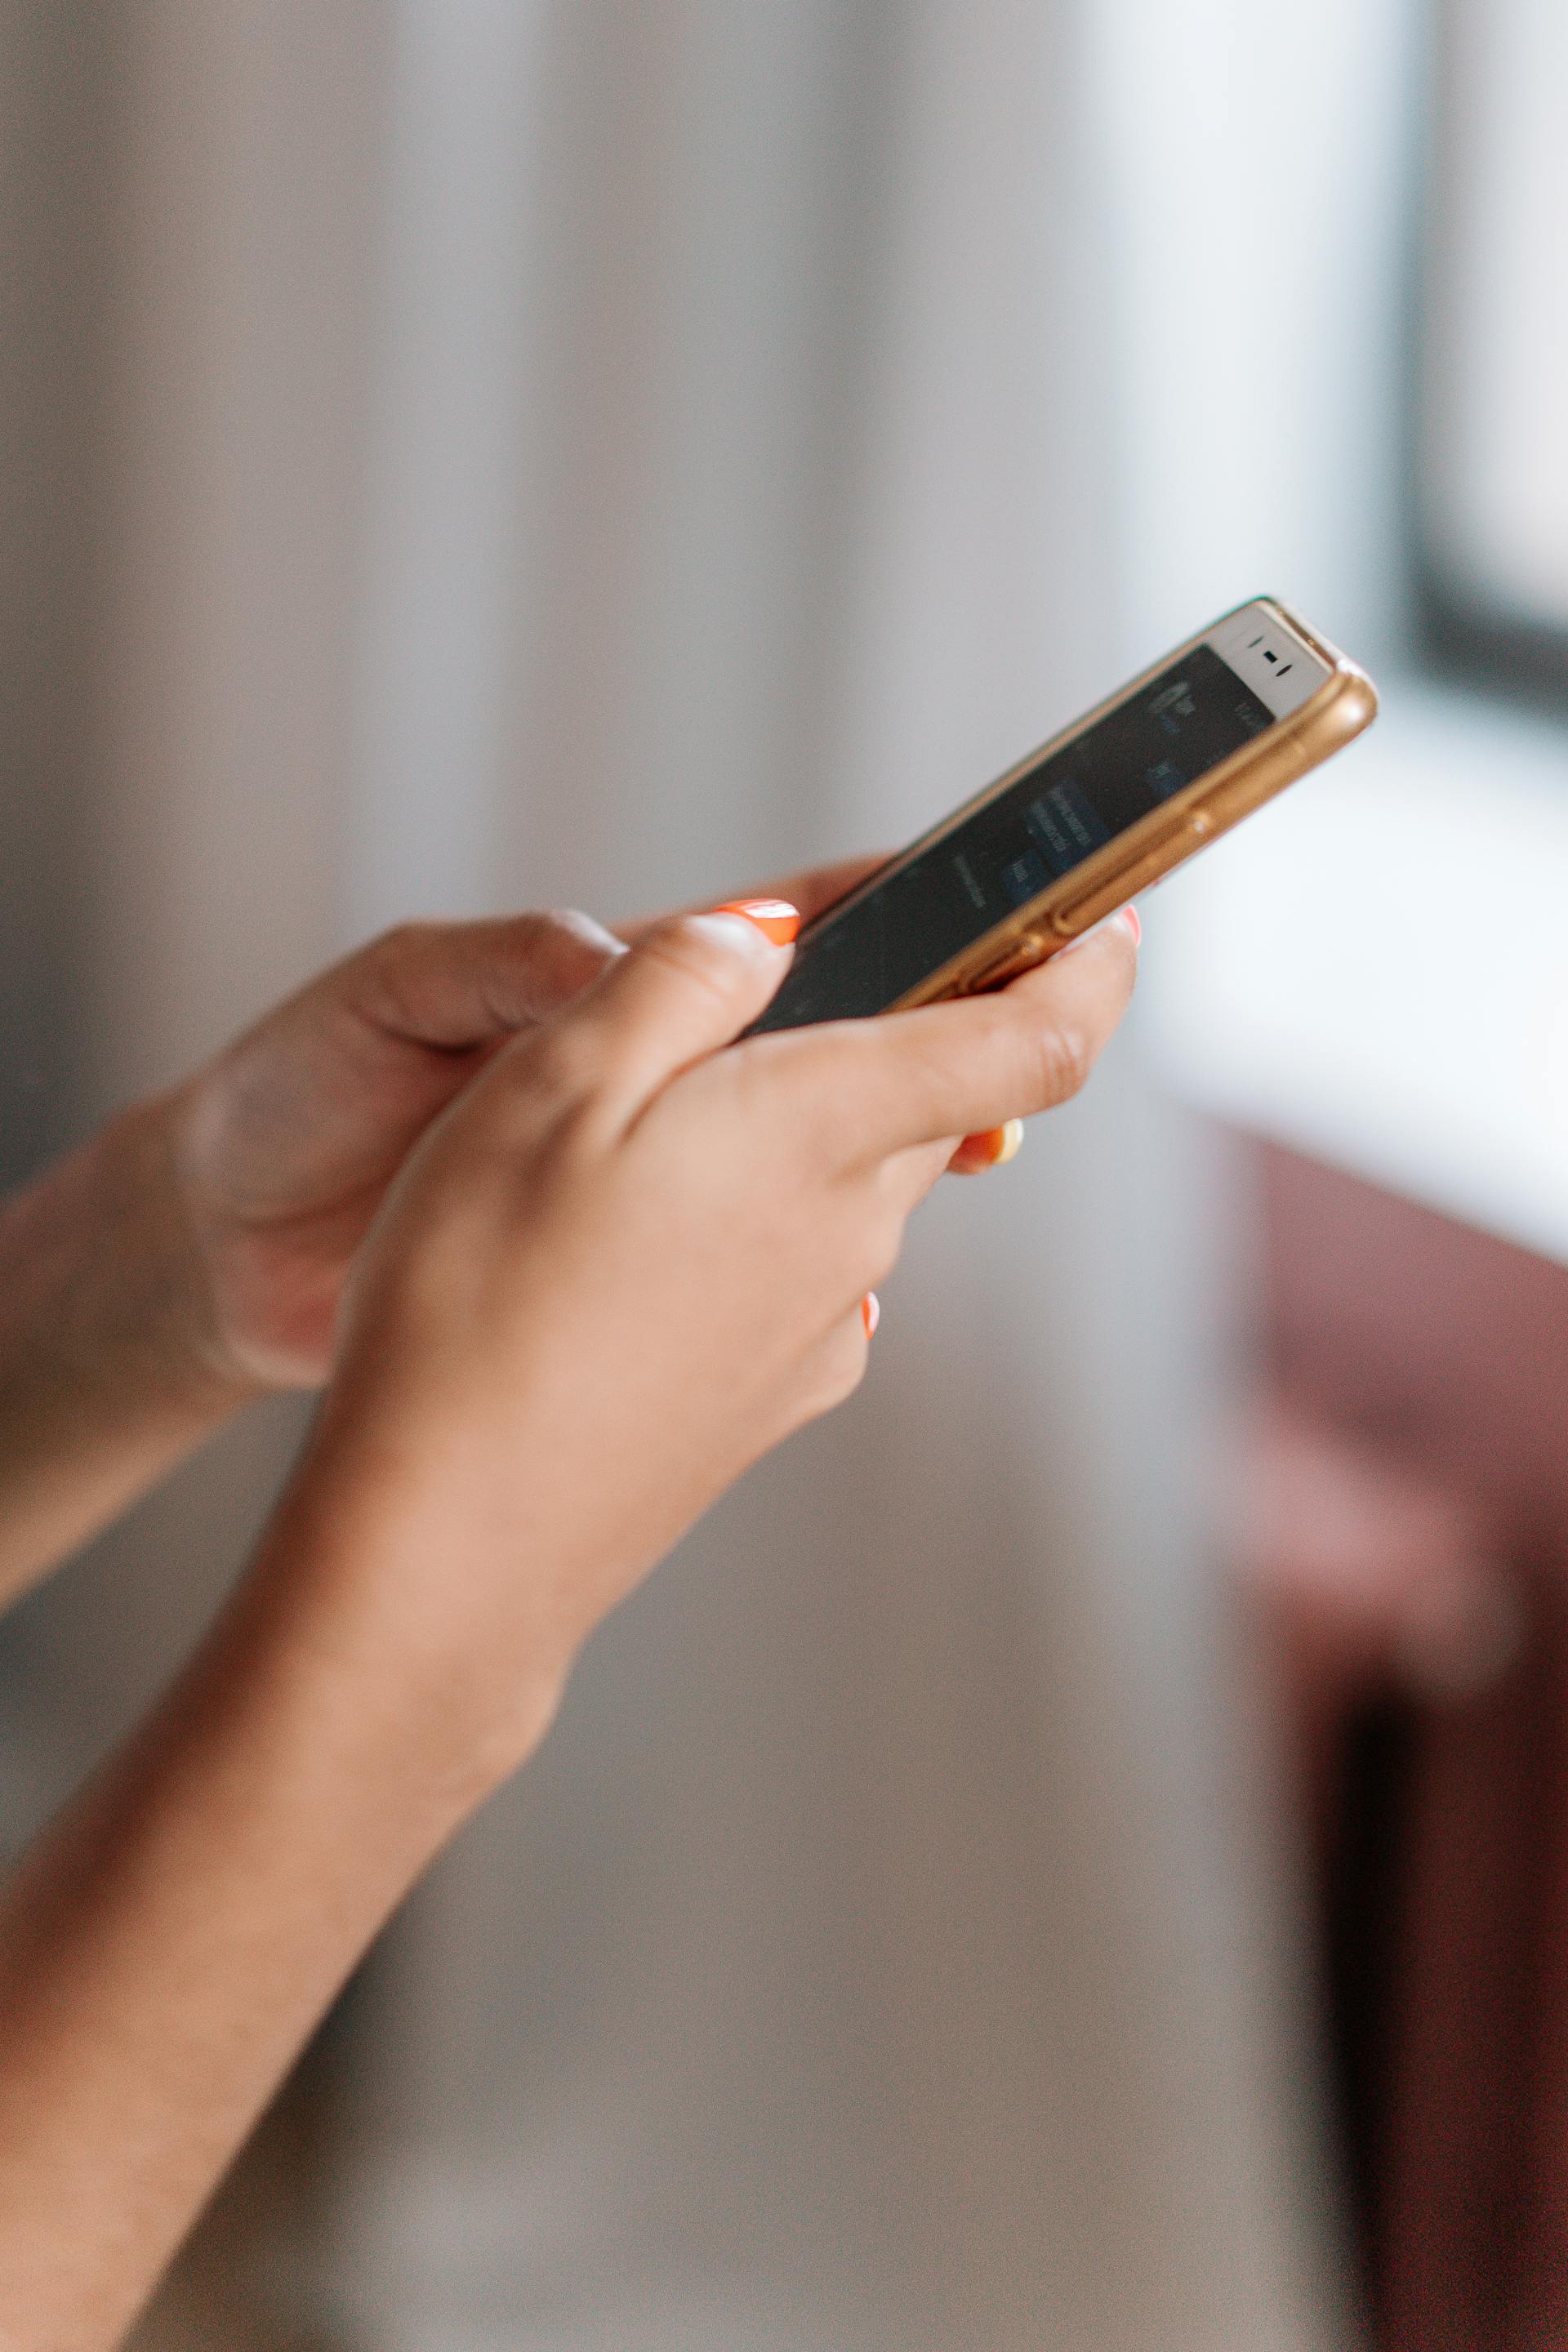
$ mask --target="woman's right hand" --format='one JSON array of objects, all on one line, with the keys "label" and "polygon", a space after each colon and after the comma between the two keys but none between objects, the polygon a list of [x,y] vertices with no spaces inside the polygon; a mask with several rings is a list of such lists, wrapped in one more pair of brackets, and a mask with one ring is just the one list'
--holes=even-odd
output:
[{"label": "woman's right hand", "polygon": [[573,1658],[590,1631],[737,1475],[786,1434],[849,1395],[867,1362],[862,1298],[893,1266],[909,1213],[940,1177],[960,1136],[1059,1104],[1080,1086],[1126,1005],[1136,965],[1133,929],[1118,919],[998,995],[733,1042],[773,993],[790,955],[742,916],[721,912],[654,926],[566,1009],[503,1050],[432,1128],[399,1174],[354,1267],[339,1365],[308,1450],[258,1568],[271,1613],[351,1671],[374,1674],[402,1720],[451,1744],[444,1765],[491,1783],[520,1762],[546,1728]]},{"label": "woman's right hand", "polygon": [[542,1738],[584,1636],[691,1520],[757,1455],[855,1386],[867,1357],[860,1299],[893,1264],[908,1213],[947,1165],[955,1137],[1060,1101],[1079,1084],[1127,1000],[1134,961],[1131,929],[1114,924],[997,997],[734,1042],[783,977],[788,955],[740,916],[715,914],[655,926],[569,1001],[497,1049],[403,1157],[353,1260],[334,1370],[310,1444],[244,1582],[159,1706],[79,1793],[0,1894],[0,2339],[93,2348],[119,2342],[194,2213],[370,1937],[457,1827]]}]

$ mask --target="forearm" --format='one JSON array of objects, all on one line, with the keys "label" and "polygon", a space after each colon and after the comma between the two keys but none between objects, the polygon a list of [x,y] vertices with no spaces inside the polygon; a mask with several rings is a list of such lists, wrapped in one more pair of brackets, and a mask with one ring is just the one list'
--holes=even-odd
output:
[{"label": "forearm", "polygon": [[532,1728],[510,1752],[470,1737],[459,1690],[428,1688],[392,1668],[397,1632],[300,1619],[292,1596],[332,1566],[294,1558],[284,1599],[265,1573],[247,1589],[154,1717],[28,1857],[0,1906],[0,2341],[20,2352],[102,2352],[123,2330],[334,1993],[405,1889],[548,1722],[559,1677],[541,1674]]},{"label": "forearm", "polygon": [[114,1517],[249,1398],[204,1351],[195,1262],[168,1170],[169,1141],[159,1106],[129,1112],[0,1211],[0,1606]]}]

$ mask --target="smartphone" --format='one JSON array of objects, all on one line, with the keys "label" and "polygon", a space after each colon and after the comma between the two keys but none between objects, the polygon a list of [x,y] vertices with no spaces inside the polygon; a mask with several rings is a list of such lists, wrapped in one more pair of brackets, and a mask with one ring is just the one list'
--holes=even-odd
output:
[{"label": "smartphone", "polygon": [[909,1007],[996,987],[1049,957],[1353,739],[1376,716],[1376,693],[1367,675],[1279,601],[1261,596],[1224,616],[998,779],[801,930],[792,968],[752,1034]]}]

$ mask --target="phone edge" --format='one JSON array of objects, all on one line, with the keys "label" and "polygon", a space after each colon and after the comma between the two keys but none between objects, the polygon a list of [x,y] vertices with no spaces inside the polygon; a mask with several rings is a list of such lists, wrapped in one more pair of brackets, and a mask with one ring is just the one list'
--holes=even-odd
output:
[{"label": "phone edge", "polygon": [[[1378,713],[1377,692],[1368,674],[1276,597],[1262,595],[1244,599],[1042,744],[890,861],[898,866],[965,821],[978,808],[1202,645],[1233,614],[1258,604],[1269,606],[1331,672],[1307,702],[1084,860],[886,1009],[897,1012],[997,987],[1043,962],[1139,893],[1155,884],[1364,731]],[[847,907],[889,871],[886,866],[830,912]]]}]

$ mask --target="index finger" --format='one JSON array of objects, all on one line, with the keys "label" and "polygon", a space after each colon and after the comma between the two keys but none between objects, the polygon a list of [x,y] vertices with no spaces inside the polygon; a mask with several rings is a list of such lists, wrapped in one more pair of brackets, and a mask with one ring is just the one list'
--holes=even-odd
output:
[{"label": "index finger", "polygon": [[[855,1100],[854,1156],[872,1159],[994,1126],[1057,1106],[1078,1092],[1127,1008],[1138,959],[1132,928],[1120,916],[998,992],[861,1020],[784,1033],[837,1061]],[[821,1087],[820,1063],[806,1083]],[[813,1056],[803,1052],[803,1076]]]}]

